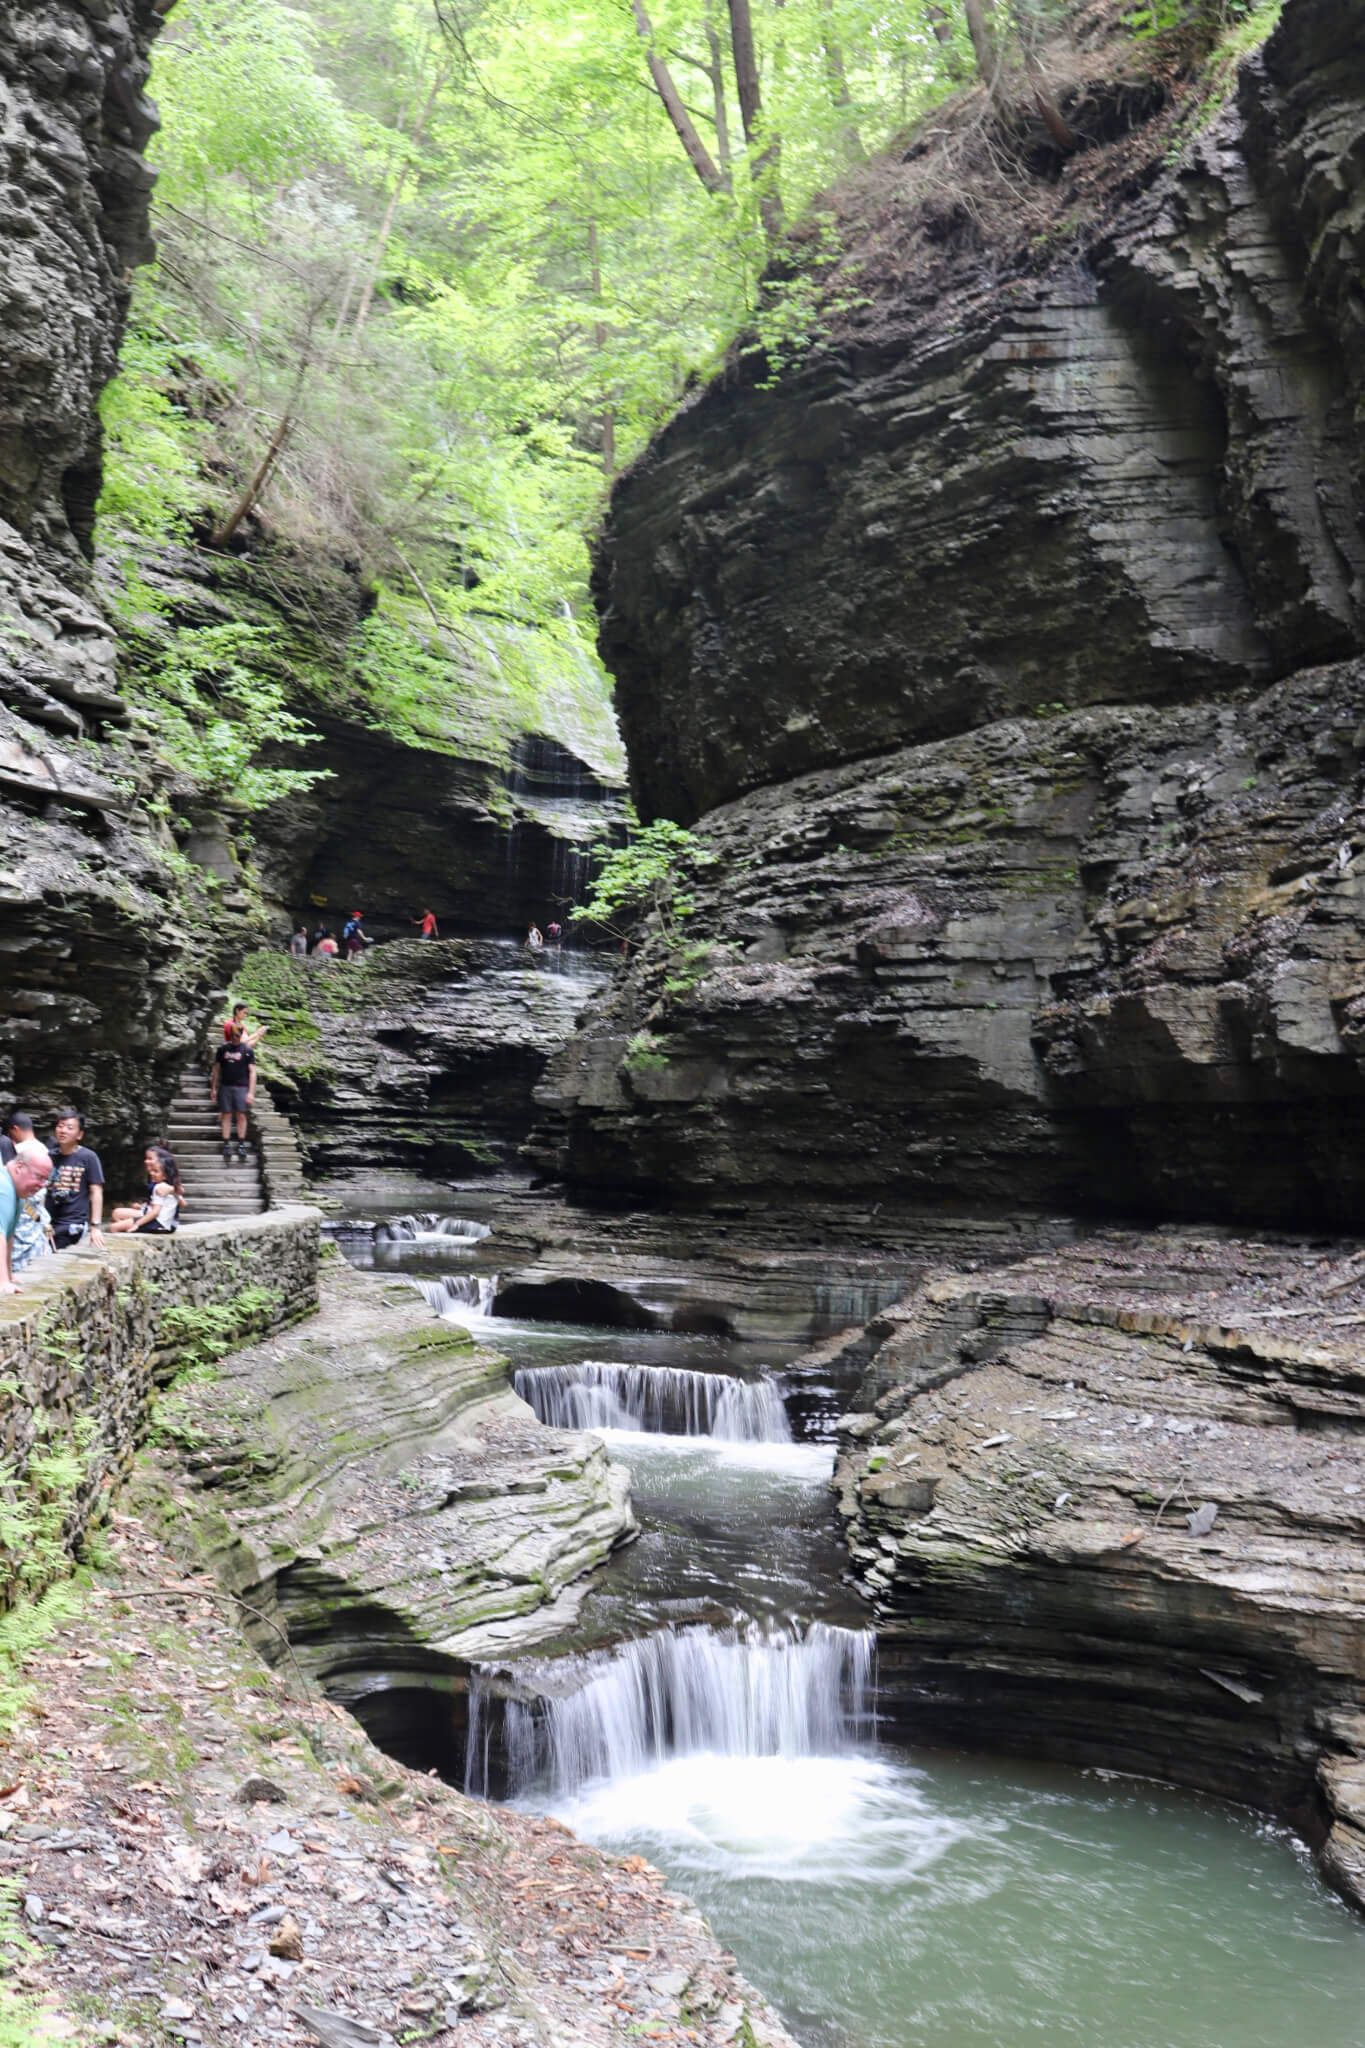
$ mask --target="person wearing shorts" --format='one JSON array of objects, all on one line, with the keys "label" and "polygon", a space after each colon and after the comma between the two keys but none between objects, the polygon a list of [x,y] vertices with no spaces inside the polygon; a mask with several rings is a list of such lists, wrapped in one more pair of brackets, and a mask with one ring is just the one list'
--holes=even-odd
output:
[{"label": "person wearing shorts", "polygon": [[233,1162],[232,1141],[235,1120],[236,1158],[239,1163],[246,1161],[247,1111],[254,1099],[255,1073],[255,1053],[247,1043],[241,1024],[232,1023],[230,1040],[217,1048],[212,1072],[211,1095],[220,1112],[224,1164]]}]

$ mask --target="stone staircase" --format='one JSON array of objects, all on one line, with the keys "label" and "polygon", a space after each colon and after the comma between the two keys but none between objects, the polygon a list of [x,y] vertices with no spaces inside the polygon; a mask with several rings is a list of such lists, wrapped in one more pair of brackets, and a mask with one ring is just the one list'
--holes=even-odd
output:
[{"label": "stone staircase", "polygon": [[184,1072],[168,1113],[167,1141],[176,1158],[186,1192],[185,1222],[206,1222],[259,1214],[269,1207],[255,1128],[250,1128],[246,1161],[237,1162],[235,1139],[233,1164],[224,1164],[218,1116],[212,1104],[207,1075],[191,1067]]}]

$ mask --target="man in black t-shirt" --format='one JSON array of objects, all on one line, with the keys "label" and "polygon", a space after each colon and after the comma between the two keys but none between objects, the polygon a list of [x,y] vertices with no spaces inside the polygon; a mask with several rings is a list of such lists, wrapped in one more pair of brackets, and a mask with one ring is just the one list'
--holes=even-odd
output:
[{"label": "man in black t-shirt", "polygon": [[212,1072],[211,1095],[220,1109],[224,1164],[232,1163],[233,1155],[231,1145],[234,1117],[236,1124],[236,1156],[239,1163],[246,1160],[247,1111],[254,1098],[255,1074],[255,1053],[246,1042],[242,1026],[235,1022],[231,1026],[231,1039],[217,1048]]},{"label": "man in black t-shirt", "polygon": [[56,1124],[52,1176],[47,1189],[47,1205],[53,1228],[53,1243],[58,1251],[80,1244],[88,1233],[92,1244],[103,1250],[105,1241],[101,1229],[104,1182],[102,1166],[97,1153],[83,1144],[86,1122],[83,1115],[71,1108],[60,1111]]}]

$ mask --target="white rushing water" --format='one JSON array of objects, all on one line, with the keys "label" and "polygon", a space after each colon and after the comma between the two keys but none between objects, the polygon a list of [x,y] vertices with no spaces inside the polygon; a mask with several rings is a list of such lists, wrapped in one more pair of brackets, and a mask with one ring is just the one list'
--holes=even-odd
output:
[{"label": "white rushing water", "polygon": [[498,1287],[498,1275],[486,1274],[443,1275],[432,1279],[412,1275],[414,1282],[438,1316],[472,1327],[490,1319]]},{"label": "white rushing water", "polygon": [[513,1376],[514,1389],[547,1425],[571,1429],[599,1429],[714,1438],[730,1442],[790,1444],[792,1435],[779,1389],[771,1379],[752,1380],[676,1367],[587,1360],[572,1364],[519,1369]]},{"label": "white rushing water", "polygon": [[[504,1709],[504,1739],[509,1787],[514,1797],[537,1788],[557,1798],[587,1785],[633,1780],[679,1757],[792,1758],[849,1754],[874,1734],[874,1635],[815,1623],[808,1628],[751,1626],[722,1632],[705,1626],[659,1631],[596,1657],[558,1661],[553,1676],[556,1693],[528,1704],[508,1699]],[[487,1786],[487,1679],[476,1673],[471,1684],[466,1780],[472,1790]]]},{"label": "white rushing water", "polygon": [[483,1222],[461,1217],[431,1213],[415,1213],[389,1218],[377,1225],[374,1234],[376,1242],[395,1243],[437,1243],[456,1250],[461,1243],[475,1245],[490,1235],[490,1226]]}]

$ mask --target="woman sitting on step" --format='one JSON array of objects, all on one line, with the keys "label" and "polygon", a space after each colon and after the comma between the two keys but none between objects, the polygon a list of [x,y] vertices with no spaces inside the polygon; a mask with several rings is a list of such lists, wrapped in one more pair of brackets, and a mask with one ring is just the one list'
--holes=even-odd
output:
[{"label": "woman sitting on step", "polygon": [[144,1156],[149,1185],[147,1199],[140,1203],[116,1209],[110,1226],[113,1231],[125,1234],[170,1234],[175,1231],[180,1208],[184,1200],[184,1192],[177,1163],[169,1150],[162,1146],[151,1146]]}]

